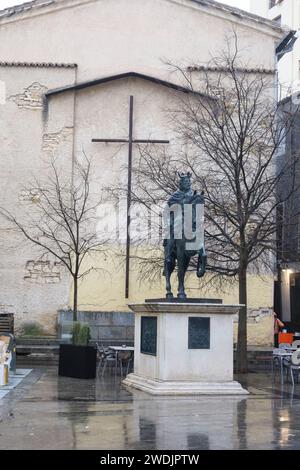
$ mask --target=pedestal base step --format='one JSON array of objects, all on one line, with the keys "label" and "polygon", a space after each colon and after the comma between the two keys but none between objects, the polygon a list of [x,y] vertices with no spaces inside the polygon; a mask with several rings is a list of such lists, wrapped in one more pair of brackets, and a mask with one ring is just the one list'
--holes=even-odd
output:
[{"label": "pedestal base step", "polygon": [[130,374],[123,380],[122,384],[155,395],[176,395],[180,396],[191,395],[247,395],[250,393],[242,387],[237,381],[227,382],[198,382],[176,381],[163,381],[147,378],[134,374]]}]

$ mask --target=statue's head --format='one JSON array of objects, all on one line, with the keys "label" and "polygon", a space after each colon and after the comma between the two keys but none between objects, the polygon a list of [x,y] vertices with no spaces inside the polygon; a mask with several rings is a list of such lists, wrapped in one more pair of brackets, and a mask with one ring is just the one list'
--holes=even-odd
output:
[{"label": "statue's head", "polygon": [[192,174],[189,172],[186,174],[182,173],[178,173],[179,177],[179,189],[182,191],[186,192],[190,190],[191,188],[191,178]]}]

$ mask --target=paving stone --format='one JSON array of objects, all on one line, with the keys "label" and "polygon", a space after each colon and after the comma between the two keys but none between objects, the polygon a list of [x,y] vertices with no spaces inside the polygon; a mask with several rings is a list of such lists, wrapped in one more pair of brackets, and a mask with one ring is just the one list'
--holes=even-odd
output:
[{"label": "paving stone", "polygon": [[300,385],[296,385],[294,391],[289,383],[281,386],[277,378],[273,387],[270,373],[253,373],[236,378],[251,392],[248,397],[156,397],[137,391],[131,391],[123,387],[118,376],[108,373],[102,378],[95,380],[81,380],[58,377],[56,367],[40,367],[35,369],[23,382],[0,401],[0,449],[97,449],[144,450],[271,449],[300,449]]}]

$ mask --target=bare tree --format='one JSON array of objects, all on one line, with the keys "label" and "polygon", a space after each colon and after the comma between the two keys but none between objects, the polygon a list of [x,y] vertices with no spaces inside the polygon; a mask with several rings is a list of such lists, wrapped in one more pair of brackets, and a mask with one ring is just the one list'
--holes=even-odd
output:
[{"label": "bare tree", "polygon": [[[276,248],[276,209],[284,202],[290,199],[300,186],[297,176],[299,165],[299,154],[292,154],[284,159],[280,157],[282,146],[291,128],[296,111],[280,112],[277,106],[275,76],[268,71],[251,69],[239,59],[237,35],[233,35],[233,42],[228,40],[228,48],[205,66],[185,68],[175,67],[191,91],[189,95],[185,95],[168,111],[183,152],[171,156],[148,147],[140,149],[140,158],[134,169],[133,201],[143,204],[150,212],[152,206],[156,207],[163,204],[176,187],[175,170],[191,171],[195,184],[205,191],[206,203],[206,247],[208,258],[209,282],[238,282],[240,304],[244,305],[239,314],[236,370],[241,373],[247,371],[247,273],[254,272],[258,274],[274,268],[274,255]],[[139,261],[150,275],[154,275],[150,258],[138,256]],[[158,269],[161,265],[156,254],[153,263]],[[207,99],[200,95],[200,90],[213,98]]]},{"label": "bare tree", "polygon": [[105,239],[97,233],[97,209],[102,201],[101,195],[92,193],[91,162],[85,155],[82,163],[76,162],[73,169],[73,175],[65,176],[65,172],[61,171],[56,163],[52,162],[50,168],[50,173],[42,179],[35,177],[30,185],[23,188],[23,193],[30,195],[28,207],[23,206],[22,214],[18,215],[5,208],[0,208],[0,212],[17,232],[32,244],[39,248],[40,256],[51,255],[60,261],[73,278],[73,320],[77,322],[78,304],[78,282],[97,267],[91,265],[87,270],[83,270],[83,262],[90,255],[96,251],[101,252],[105,250]]}]

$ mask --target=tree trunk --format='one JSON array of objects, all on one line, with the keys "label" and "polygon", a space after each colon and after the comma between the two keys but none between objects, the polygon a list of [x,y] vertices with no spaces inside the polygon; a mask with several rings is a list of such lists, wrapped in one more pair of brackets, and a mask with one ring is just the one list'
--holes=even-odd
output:
[{"label": "tree trunk", "polygon": [[73,279],[74,286],[73,301],[73,321],[76,322],[77,322],[77,317],[78,317],[77,313],[78,307],[78,279],[76,274]]},{"label": "tree trunk", "polygon": [[243,264],[240,268],[239,277],[239,303],[245,306],[239,311],[238,336],[237,344],[236,363],[236,373],[247,373],[247,268]]}]

